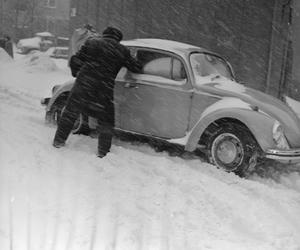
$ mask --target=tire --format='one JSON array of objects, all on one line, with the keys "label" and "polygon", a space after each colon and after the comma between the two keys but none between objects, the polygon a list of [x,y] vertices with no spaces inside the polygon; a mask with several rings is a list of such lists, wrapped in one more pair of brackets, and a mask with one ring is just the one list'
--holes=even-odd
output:
[{"label": "tire", "polygon": [[206,154],[208,159],[208,162],[218,167],[223,169],[228,172],[233,172],[242,177],[246,175],[249,171],[254,169],[257,163],[259,148],[257,143],[250,131],[245,126],[238,124],[233,124],[229,123],[218,126],[214,124],[209,127],[209,135],[207,138],[207,150]]},{"label": "tire", "polygon": [[77,120],[76,120],[73,128],[72,131],[73,134],[80,134],[89,135],[91,131],[90,130],[88,123],[88,117],[81,114],[80,114]]},{"label": "tire", "polygon": [[63,95],[59,96],[51,107],[51,109],[50,110],[46,112],[46,116],[45,118],[46,122],[55,125],[57,125],[61,116],[63,109],[65,106],[67,98],[67,95]]},{"label": "tire", "polygon": [[[45,119],[47,123],[52,123],[50,124],[58,125],[58,123],[64,110],[66,103],[67,99],[67,95],[63,94],[64,95],[59,96],[52,106],[50,110],[51,111],[46,112],[46,117]],[[83,115],[84,114],[80,114],[78,118],[75,122],[72,132],[74,134],[80,134],[89,135],[90,131],[90,129],[88,123],[88,117]]]}]

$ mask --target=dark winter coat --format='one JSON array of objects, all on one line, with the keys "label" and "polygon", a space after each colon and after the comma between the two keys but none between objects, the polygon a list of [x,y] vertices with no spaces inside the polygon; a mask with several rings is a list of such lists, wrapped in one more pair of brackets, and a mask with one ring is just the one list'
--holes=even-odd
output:
[{"label": "dark winter coat", "polygon": [[140,69],[140,65],[130,54],[129,50],[124,46],[120,44],[117,40],[110,38],[104,38],[94,37],[87,40],[81,48],[75,55],[71,57],[70,64],[72,75],[76,77],[76,81],[71,93],[73,99],[72,102],[80,108],[81,112],[97,118],[99,122],[108,123],[113,126],[114,124],[114,110],[113,97],[114,81],[119,71],[123,66],[134,72],[138,72]]}]

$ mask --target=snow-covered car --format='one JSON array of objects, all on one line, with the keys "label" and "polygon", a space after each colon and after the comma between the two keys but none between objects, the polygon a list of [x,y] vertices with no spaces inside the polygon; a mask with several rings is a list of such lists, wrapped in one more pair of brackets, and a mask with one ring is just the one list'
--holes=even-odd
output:
[{"label": "snow-covered car", "polygon": [[54,37],[51,33],[47,32],[41,32],[35,34],[35,37],[20,39],[18,43],[17,44],[17,52],[21,54],[27,54],[32,51],[34,50],[45,51],[49,48],[53,46],[54,42]]},{"label": "snow-covered car", "polygon": [[21,39],[17,44],[17,53],[22,54],[27,54],[31,51],[36,50],[40,50],[41,39],[38,37],[32,37],[34,38],[29,38]]},{"label": "snow-covered car", "polygon": [[[259,91],[247,87],[236,82],[232,68],[226,60],[217,54],[202,48],[191,45],[168,40],[154,39],[137,39],[122,42],[140,62],[143,66],[143,71],[139,74],[132,73],[124,68],[120,71],[115,82],[115,110],[116,130],[149,136],[170,143],[183,145],[186,151],[203,151],[206,155],[209,162],[227,170],[242,174],[250,168],[252,169],[256,166],[258,159],[272,159],[285,163],[295,163],[300,162],[300,120],[290,108],[278,99]],[[74,83],[74,79],[64,84],[54,87],[52,97],[43,99],[42,104],[46,105],[46,121],[55,122],[59,117],[69,93]],[[95,128],[92,117],[88,119],[81,114],[74,129],[77,131],[86,127]]]},{"label": "snow-covered car", "polygon": [[69,55],[69,48],[67,47],[52,47],[48,49],[45,53],[51,57],[54,58],[64,59],[68,59]]}]

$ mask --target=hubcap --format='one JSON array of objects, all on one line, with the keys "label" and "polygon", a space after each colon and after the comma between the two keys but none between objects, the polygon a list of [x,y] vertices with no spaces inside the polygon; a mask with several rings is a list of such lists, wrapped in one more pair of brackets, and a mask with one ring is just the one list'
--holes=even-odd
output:
[{"label": "hubcap", "polygon": [[211,150],[212,155],[212,159],[213,161],[216,165],[225,169],[228,171],[233,171],[237,169],[243,160],[244,156],[244,152],[242,144],[240,140],[233,134],[229,133],[225,133],[218,136],[217,136],[213,142]]},{"label": "hubcap", "polygon": [[220,160],[226,164],[233,162],[236,157],[237,153],[237,150],[234,143],[230,141],[222,141],[217,149],[217,155]]}]

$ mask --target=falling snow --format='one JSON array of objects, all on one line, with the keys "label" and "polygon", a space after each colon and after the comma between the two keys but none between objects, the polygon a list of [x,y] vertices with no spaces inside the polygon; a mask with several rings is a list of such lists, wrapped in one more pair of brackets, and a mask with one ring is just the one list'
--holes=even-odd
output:
[{"label": "falling snow", "polygon": [[[140,250],[147,249],[223,249],[300,250],[300,244],[300,173],[295,171],[280,171],[269,167],[269,174],[263,178],[256,174],[246,179],[242,179],[233,174],[223,172],[199,159],[172,157],[165,153],[156,153],[149,145],[125,142],[115,139],[111,151],[106,158],[100,159],[95,156],[97,140],[81,135],[71,135],[65,148],[56,149],[51,146],[55,128],[44,124],[44,109],[40,104],[40,99],[49,95],[52,86],[71,79],[65,60],[52,60],[48,56],[28,55],[16,57],[15,62],[0,61],[0,209],[0,250],[49,250],[134,249]],[[34,56],[39,60],[39,67],[31,63]]]}]

